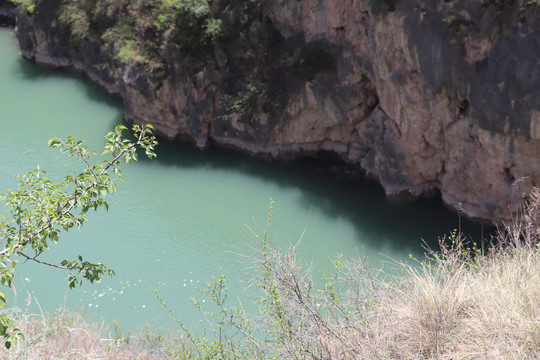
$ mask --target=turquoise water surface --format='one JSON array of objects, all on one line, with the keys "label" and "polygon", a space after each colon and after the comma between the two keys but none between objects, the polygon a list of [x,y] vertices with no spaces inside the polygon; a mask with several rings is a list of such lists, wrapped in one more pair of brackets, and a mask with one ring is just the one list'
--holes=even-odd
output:
[{"label": "turquoise water surface", "polygon": [[[53,311],[62,305],[75,309],[83,309],[92,317],[117,322],[123,327],[152,323],[166,328],[173,323],[149,289],[155,287],[178,316],[190,324],[200,318],[188,299],[197,294],[193,285],[204,285],[222,267],[232,280],[229,287],[235,295],[242,296],[249,267],[237,253],[249,253],[254,240],[250,228],[257,233],[263,232],[271,197],[275,202],[270,230],[270,239],[280,247],[301,240],[299,254],[302,260],[313,265],[315,278],[332,270],[330,258],[339,253],[346,256],[368,255],[369,265],[377,269],[386,262],[407,260],[410,253],[419,256],[423,253],[421,238],[434,245],[438,237],[457,227],[459,221],[436,200],[424,200],[413,204],[388,202],[379,187],[368,181],[338,182],[331,176],[316,172],[311,165],[303,163],[278,164],[252,159],[231,151],[216,150],[201,152],[184,145],[164,143],[159,146],[157,160],[145,160],[124,168],[123,173],[126,183],[119,184],[119,192],[110,199],[110,210],[90,214],[90,219],[83,228],[65,234],[58,245],[53,245],[43,259],[54,263],[81,254],[93,261],[109,265],[118,274],[113,278],[105,278],[100,285],[85,284],[82,288],[68,291],[63,271],[32,263],[21,263],[17,269],[16,294],[11,295],[11,303],[25,308],[30,301],[30,311]],[[104,144],[104,135],[122,121],[122,103],[104,93],[82,78],[38,68],[19,55],[14,38],[7,29],[0,29],[0,184],[2,190],[16,185],[13,175],[27,172],[39,165],[57,179],[79,165],[56,150],[47,148],[47,140],[52,136],[85,138],[90,148],[97,149]]]}]

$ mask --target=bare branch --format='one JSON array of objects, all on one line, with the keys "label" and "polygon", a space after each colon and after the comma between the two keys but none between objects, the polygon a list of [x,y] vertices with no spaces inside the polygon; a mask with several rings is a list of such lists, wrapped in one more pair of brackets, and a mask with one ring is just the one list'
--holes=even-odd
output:
[{"label": "bare branch", "polygon": [[53,264],[38,260],[36,258],[39,254],[33,257],[31,257],[21,252],[18,254],[29,260],[31,260],[36,262],[40,264],[46,265],[52,267],[64,270],[68,270],[68,268],[66,267]]}]

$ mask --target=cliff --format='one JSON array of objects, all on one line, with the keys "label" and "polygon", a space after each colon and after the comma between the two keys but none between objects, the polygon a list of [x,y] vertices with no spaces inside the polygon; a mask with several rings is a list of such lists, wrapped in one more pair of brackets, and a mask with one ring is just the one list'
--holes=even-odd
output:
[{"label": "cliff", "polygon": [[162,137],[191,142],[202,148],[212,145],[237,147],[250,153],[279,159],[331,153],[349,166],[377,178],[390,196],[420,196],[438,189],[445,203],[470,217],[497,222],[508,219],[519,206],[522,194],[540,183],[540,44],[537,40],[540,29],[539,7],[532,2],[493,0],[489,1],[309,0],[232,1],[192,0],[183,8],[178,1],[137,2],[125,0],[90,1],[34,0],[36,8],[29,12],[19,9],[16,30],[23,56],[43,65],[85,73],[109,92],[124,98],[126,120],[131,123],[152,123]]},{"label": "cliff", "polygon": [[16,8],[15,4],[10,2],[4,1],[0,1],[0,26],[15,26],[16,12]]}]

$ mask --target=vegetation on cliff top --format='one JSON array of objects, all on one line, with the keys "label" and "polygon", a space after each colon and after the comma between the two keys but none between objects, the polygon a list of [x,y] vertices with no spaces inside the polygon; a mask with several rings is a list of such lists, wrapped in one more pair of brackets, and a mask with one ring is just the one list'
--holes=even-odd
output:
[{"label": "vegetation on cliff top", "polygon": [[[324,277],[322,286],[315,287],[309,268],[297,260],[295,245],[284,251],[276,250],[268,241],[268,229],[261,235],[256,235],[255,252],[246,255],[253,265],[251,286],[260,291],[253,300],[258,310],[254,311],[234,302],[227,292],[227,279],[223,273],[208,284],[200,295],[214,303],[210,312],[202,306],[203,300],[193,299],[193,303],[205,316],[207,322],[202,333],[197,334],[186,328],[180,319],[175,318],[184,334],[175,339],[145,333],[146,348],[134,337],[131,347],[125,337],[105,335],[100,326],[86,326],[82,332],[78,322],[70,322],[73,316],[36,319],[32,322],[23,316],[20,326],[31,330],[26,340],[10,351],[2,350],[5,358],[14,358],[26,354],[37,354],[33,346],[43,349],[40,356],[47,358],[51,355],[67,358],[101,356],[113,359],[131,358],[135,354],[141,359],[153,359],[158,353],[162,358],[181,359],[483,359],[538,359],[540,355],[540,231],[538,224],[540,209],[540,190],[535,190],[526,205],[527,210],[521,219],[500,232],[487,252],[467,242],[463,235],[456,232],[441,241],[441,251],[428,251],[426,258],[415,265],[395,264],[401,274],[394,276],[368,269],[363,258],[345,260],[341,257],[335,257],[335,273]],[[55,340],[60,332],[69,333],[69,345]],[[162,304],[168,309],[164,299],[157,295]],[[52,347],[41,339],[51,339]],[[38,330],[50,326],[46,332]]]}]

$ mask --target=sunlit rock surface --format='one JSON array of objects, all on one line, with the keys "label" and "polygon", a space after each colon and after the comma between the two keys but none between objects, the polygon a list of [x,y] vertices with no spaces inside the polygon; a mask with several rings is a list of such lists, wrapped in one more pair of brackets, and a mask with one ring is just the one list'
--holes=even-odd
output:
[{"label": "sunlit rock surface", "polygon": [[[493,1],[315,0],[270,0],[265,6],[264,15],[273,36],[274,52],[255,52],[243,42],[242,33],[234,46],[217,44],[194,66],[186,66],[180,53],[167,48],[161,54],[165,68],[156,74],[130,64],[120,64],[105,51],[99,39],[86,34],[75,47],[66,38],[65,31],[55,23],[60,0],[43,0],[37,15],[31,18],[19,13],[17,33],[23,55],[43,65],[82,72],[111,93],[122,97],[126,106],[125,117],[129,123],[153,123],[162,137],[191,142],[202,148],[212,145],[229,146],[273,158],[289,158],[330,152],[354,169],[377,178],[391,196],[420,196],[438,189],[448,205],[470,217],[498,222],[508,219],[519,206],[521,196],[540,181],[540,18],[536,6]],[[235,113],[230,105],[243,97],[256,101],[250,114]],[[286,69],[278,54],[293,54],[296,46],[301,53],[300,60]]]}]

